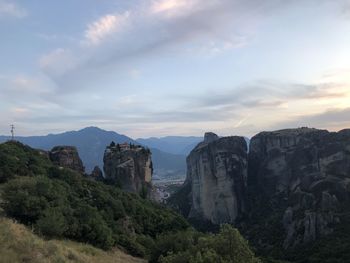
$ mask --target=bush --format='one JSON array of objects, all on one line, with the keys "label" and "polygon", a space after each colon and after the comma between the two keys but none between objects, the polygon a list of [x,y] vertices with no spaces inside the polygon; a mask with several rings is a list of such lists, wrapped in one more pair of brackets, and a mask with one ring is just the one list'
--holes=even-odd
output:
[{"label": "bush", "polygon": [[152,262],[175,263],[179,262],[184,263],[207,263],[218,262],[222,263],[227,262],[248,263],[259,262],[250,249],[247,243],[235,228],[229,225],[222,225],[219,234],[204,234],[193,230],[180,232],[169,234],[164,234],[158,237],[156,244],[156,249],[152,257]]},{"label": "bush", "polygon": [[[129,237],[136,244],[120,243],[122,247],[127,244],[129,251],[135,255],[146,254],[145,241],[136,237],[140,236],[154,238],[160,233],[171,230],[180,230],[188,227],[187,222],[180,216],[168,210],[132,194],[126,193],[100,182],[88,180],[69,170],[50,169],[49,177],[38,176],[30,178],[22,177],[11,180],[3,186],[3,208],[8,215],[26,224],[34,225],[36,231],[48,237],[65,237],[80,241],[87,242],[101,248],[108,249],[118,241],[118,235],[123,234]],[[125,218],[129,218],[128,224],[125,224]],[[136,240],[142,240],[141,244]]]},{"label": "bush", "polygon": [[43,235],[50,238],[55,237],[62,237],[63,235],[69,228],[67,224],[66,220],[59,208],[49,208],[44,211],[44,212],[42,216],[36,221],[35,228],[39,232]]}]

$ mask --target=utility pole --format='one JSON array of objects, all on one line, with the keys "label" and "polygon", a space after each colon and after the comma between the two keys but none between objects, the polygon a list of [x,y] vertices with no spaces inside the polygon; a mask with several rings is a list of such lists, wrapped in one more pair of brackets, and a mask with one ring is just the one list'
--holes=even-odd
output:
[{"label": "utility pole", "polygon": [[14,141],[14,133],[15,127],[12,123],[12,125],[10,125],[11,129],[11,140]]}]

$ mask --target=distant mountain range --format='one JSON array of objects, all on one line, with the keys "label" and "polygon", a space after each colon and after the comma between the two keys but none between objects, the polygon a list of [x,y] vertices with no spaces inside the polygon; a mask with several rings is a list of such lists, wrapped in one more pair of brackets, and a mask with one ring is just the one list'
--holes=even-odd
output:
[{"label": "distant mountain range", "polygon": [[[108,131],[95,127],[88,127],[77,131],[70,131],[58,134],[51,134],[43,136],[16,137],[15,139],[32,147],[45,150],[49,150],[58,145],[67,145],[76,146],[85,166],[87,172],[89,172],[97,165],[103,168],[103,156],[105,148],[113,141],[117,143],[121,143],[125,142],[144,145],[150,148],[152,153],[152,158],[156,175],[161,176],[165,176],[168,174],[176,174],[185,175],[186,167],[186,154],[203,138],[197,137],[168,137],[132,140],[134,139],[117,133],[112,131]],[[0,143],[9,140],[10,136],[0,136]]]},{"label": "distant mountain range", "polygon": [[187,156],[190,152],[197,144],[203,140],[203,137],[196,137],[192,136],[188,137],[180,136],[166,136],[168,137],[163,137],[159,138],[153,137],[145,139],[141,138],[137,139],[136,141],[143,145],[145,145],[149,147],[150,148],[156,148],[162,151],[174,154],[186,155]]},{"label": "distant mountain range", "polygon": [[[156,148],[162,151],[169,153],[183,155],[188,155],[197,145],[199,143],[203,141],[203,137],[187,136],[168,136],[159,138],[153,137],[144,139],[144,138],[135,139],[137,142],[150,148]],[[244,136],[249,149],[250,139]]]}]

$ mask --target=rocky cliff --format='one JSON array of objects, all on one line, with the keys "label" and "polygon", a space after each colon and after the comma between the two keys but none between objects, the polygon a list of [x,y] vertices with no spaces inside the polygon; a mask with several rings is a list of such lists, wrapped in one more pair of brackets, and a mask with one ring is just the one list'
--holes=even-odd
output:
[{"label": "rocky cliff", "polygon": [[52,162],[56,165],[74,170],[80,173],[84,173],[85,171],[82,160],[80,158],[77,150],[76,147],[70,146],[55,146],[49,153],[49,157]]},{"label": "rocky cliff", "polygon": [[123,189],[127,191],[138,193],[146,196],[151,186],[151,182],[153,170],[150,150],[143,147],[127,144],[116,145],[112,144],[106,148],[104,155],[104,167],[105,179],[118,185]]},{"label": "rocky cliff", "polygon": [[215,224],[226,223],[235,223],[258,247],[271,248],[280,246],[286,249],[308,243],[333,232],[336,226],[346,221],[344,215],[350,215],[350,130],[335,132],[306,128],[299,128],[259,133],[251,139],[248,155],[246,143],[242,137],[227,137],[221,138],[211,133],[206,134],[205,141],[199,144],[190,154],[187,159],[188,170],[185,184],[178,194],[170,199],[171,204],[181,209],[184,215],[190,218],[200,218]]},{"label": "rocky cliff", "polygon": [[[253,189],[258,198],[254,199],[266,200],[270,203],[278,204],[266,215],[270,216],[279,210],[283,212],[282,222],[285,232],[283,244],[284,248],[293,247],[299,244],[311,242],[321,236],[332,233],[334,227],[341,219],[339,215],[341,206],[350,200],[350,130],[344,130],[337,133],[331,133],[325,130],[321,130],[305,128],[268,132],[263,132],[253,137],[250,144],[249,161],[249,187]],[[251,211],[257,205],[252,204]]]},{"label": "rocky cliff", "polygon": [[191,193],[191,205],[188,217],[193,218],[198,218],[210,221],[211,223],[218,224],[227,222],[234,223],[238,216],[240,216],[245,209],[244,198],[244,191],[246,183],[247,173],[247,148],[246,143],[243,137],[228,137],[220,138],[215,134],[206,132],[204,141],[198,144],[191,152],[187,158],[187,176],[186,183]]}]

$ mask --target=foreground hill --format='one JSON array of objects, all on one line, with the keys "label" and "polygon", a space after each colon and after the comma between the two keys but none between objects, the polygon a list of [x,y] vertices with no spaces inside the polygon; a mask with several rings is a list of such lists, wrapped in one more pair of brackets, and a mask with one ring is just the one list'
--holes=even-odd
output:
[{"label": "foreground hill", "polygon": [[78,263],[143,263],[147,262],[146,260],[133,257],[117,249],[110,251],[105,251],[94,247],[90,245],[75,242],[66,240],[52,240],[48,241],[36,235],[26,227],[24,225],[16,223],[12,220],[4,218],[0,218],[0,263],[18,263],[22,262],[35,263],[67,262]]}]

